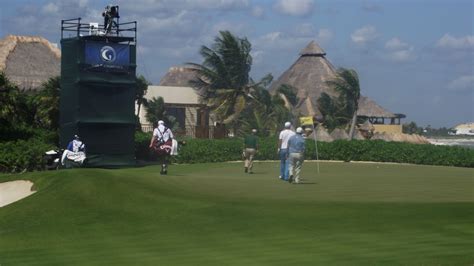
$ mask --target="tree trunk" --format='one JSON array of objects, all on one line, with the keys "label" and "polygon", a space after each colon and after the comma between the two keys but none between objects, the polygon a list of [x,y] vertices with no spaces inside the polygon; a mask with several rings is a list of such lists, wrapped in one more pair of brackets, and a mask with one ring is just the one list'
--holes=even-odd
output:
[{"label": "tree trunk", "polygon": [[353,115],[353,116],[350,129],[349,136],[349,140],[352,140],[353,138],[353,137],[355,126],[357,119],[357,110],[356,110]]},{"label": "tree trunk", "polygon": [[137,112],[137,116],[139,119],[141,104],[141,102],[138,102],[137,105],[138,105]]}]

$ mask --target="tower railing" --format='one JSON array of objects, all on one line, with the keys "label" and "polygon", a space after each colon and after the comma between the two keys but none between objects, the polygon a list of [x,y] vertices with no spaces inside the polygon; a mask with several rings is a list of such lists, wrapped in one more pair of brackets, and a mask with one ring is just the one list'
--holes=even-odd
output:
[{"label": "tower railing", "polygon": [[[104,24],[96,23],[82,23],[82,19],[80,17],[71,19],[61,20],[61,39],[74,37],[95,36],[99,36],[109,38],[122,38],[136,42],[137,36],[137,21],[128,22],[122,23],[114,23],[110,31],[106,32]],[[65,36],[68,32],[70,36]]]}]

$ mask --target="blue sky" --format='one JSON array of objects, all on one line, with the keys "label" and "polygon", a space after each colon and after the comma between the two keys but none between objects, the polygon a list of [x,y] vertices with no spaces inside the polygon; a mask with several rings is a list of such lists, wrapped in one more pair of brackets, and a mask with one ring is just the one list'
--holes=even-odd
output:
[{"label": "blue sky", "polygon": [[137,20],[139,24],[138,70],[154,83],[158,82],[170,67],[190,62],[202,63],[198,52],[200,45],[210,45],[219,30],[228,30],[241,37],[247,37],[252,44],[254,61],[252,72],[253,79],[258,79],[267,73],[272,73],[275,79],[297,59],[299,51],[312,40],[316,40],[327,53],[327,58],[337,67],[352,68],[359,72],[362,94],[371,98],[390,111],[408,115],[405,122],[412,121],[424,126],[441,127],[451,127],[463,122],[474,121],[474,0],[387,0],[383,1],[367,0],[324,1],[320,0],[287,0],[265,1],[234,0],[118,0],[114,2],[98,0],[0,0],[0,37],[10,34],[25,35],[40,35],[55,43],[60,41],[60,19],[81,17],[87,22],[102,21],[101,11],[108,3],[120,4],[121,21]]}]

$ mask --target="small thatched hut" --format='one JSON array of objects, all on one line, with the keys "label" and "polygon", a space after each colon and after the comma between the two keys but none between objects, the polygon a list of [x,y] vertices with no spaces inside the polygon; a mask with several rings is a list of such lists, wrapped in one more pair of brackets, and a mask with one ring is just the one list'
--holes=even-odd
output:
[{"label": "small thatched hut", "polygon": [[348,140],[349,138],[349,136],[347,132],[342,129],[338,128],[335,128],[330,134],[331,137],[335,140]]},{"label": "small thatched hut", "polygon": [[163,77],[160,81],[159,86],[163,86],[184,87],[189,87],[191,86],[190,81],[195,79],[196,75],[196,72],[191,69],[187,67],[171,67],[167,73]]},{"label": "small thatched hut", "polygon": [[60,60],[61,54],[59,49],[44,38],[40,37],[20,36],[9,35],[0,41],[0,70],[5,73],[9,80],[24,90],[33,90],[37,88],[44,82],[50,78],[60,75]]}]

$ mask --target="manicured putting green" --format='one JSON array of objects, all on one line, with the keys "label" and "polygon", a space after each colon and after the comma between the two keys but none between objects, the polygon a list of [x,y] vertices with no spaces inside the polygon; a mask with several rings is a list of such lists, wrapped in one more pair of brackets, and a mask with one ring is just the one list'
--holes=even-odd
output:
[{"label": "manicured putting green", "polygon": [[303,170],[304,185],[291,185],[278,179],[278,163],[256,163],[253,175],[244,174],[242,163],[224,163],[170,166],[169,176],[159,176],[159,166],[113,170],[95,169],[80,169],[30,173],[18,175],[0,175],[0,182],[23,179],[32,180],[39,191],[29,197],[0,209],[0,265],[337,265],[473,265],[474,256],[474,169],[447,167],[378,164],[321,163],[321,173],[317,174],[315,163],[304,163]]}]

